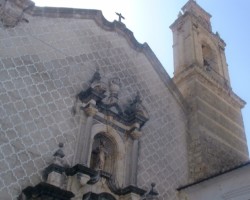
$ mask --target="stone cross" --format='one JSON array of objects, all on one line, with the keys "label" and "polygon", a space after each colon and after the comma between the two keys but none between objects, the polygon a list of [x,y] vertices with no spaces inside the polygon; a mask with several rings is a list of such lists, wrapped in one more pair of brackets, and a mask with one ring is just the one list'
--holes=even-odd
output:
[{"label": "stone cross", "polygon": [[116,15],[117,14],[119,18],[118,21],[121,22],[121,19],[125,19],[124,16],[123,17],[121,13],[117,13],[116,11]]}]

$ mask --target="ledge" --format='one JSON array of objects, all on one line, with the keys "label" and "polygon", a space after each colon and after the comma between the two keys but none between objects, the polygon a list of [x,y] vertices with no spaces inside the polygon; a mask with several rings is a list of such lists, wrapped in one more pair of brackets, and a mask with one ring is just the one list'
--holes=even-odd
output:
[{"label": "ledge", "polygon": [[51,197],[55,200],[70,200],[74,195],[73,193],[69,191],[63,190],[55,186],[42,182],[40,183],[34,187],[28,187],[22,191],[25,196],[26,196],[27,200],[31,199],[33,200],[34,198],[34,197],[38,199],[50,199]]},{"label": "ledge", "polygon": [[244,167],[250,165],[250,161],[246,162],[233,168],[223,171],[220,172],[206,178],[198,180],[198,181],[182,186],[181,186],[175,190],[180,191],[190,187],[194,186],[198,184],[209,180],[220,176],[224,174],[226,174],[236,170]]}]

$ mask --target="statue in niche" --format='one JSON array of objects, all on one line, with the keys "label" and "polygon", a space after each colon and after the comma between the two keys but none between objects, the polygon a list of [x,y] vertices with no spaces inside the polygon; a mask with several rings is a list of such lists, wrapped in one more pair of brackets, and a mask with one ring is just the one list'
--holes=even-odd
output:
[{"label": "statue in niche", "polygon": [[100,143],[98,147],[94,150],[93,149],[93,154],[95,154],[94,167],[95,170],[103,170],[105,165],[106,155],[107,157],[108,153],[105,148],[105,141],[101,140],[100,139]]}]

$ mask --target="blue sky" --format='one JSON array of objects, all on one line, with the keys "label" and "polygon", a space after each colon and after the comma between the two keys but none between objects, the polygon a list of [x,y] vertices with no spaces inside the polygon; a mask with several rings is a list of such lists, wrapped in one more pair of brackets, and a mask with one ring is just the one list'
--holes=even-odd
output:
[{"label": "blue sky", "polygon": [[[37,6],[75,7],[102,10],[106,19],[110,21],[117,19],[115,12],[121,12],[125,17],[124,23],[134,34],[137,40],[142,43],[147,42],[171,77],[173,76],[172,34],[169,28],[176,18],[181,8],[188,0],[128,0],[124,1],[114,0],[70,0],[55,0],[51,1],[43,0],[34,0]],[[250,59],[250,14],[249,10],[250,4],[250,0],[197,0],[197,3],[213,16],[211,20],[214,33],[218,31],[223,40],[226,42],[226,54],[233,91],[244,100],[248,103],[243,110],[243,116],[249,147],[250,145],[250,66],[248,58]]]}]

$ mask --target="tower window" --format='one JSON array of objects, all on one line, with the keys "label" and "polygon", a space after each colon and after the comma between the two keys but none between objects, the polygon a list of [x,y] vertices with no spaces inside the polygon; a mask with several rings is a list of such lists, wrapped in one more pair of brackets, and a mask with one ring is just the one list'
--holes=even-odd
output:
[{"label": "tower window", "polygon": [[217,67],[216,56],[214,52],[209,45],[205,44],[202,44],[202,52],[203,60],[203,64],[206,70],[209,71],[213,70],[217,71]]}]

